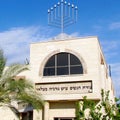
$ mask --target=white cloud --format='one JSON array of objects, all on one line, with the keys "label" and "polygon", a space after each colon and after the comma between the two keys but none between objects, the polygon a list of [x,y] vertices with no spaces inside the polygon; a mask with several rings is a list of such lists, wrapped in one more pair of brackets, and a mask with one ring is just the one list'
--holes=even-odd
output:
[{"label": "white cloud", "polygon": [[[52,31],[52,30],[47,27],[36,26],[32,26],[30,27],[24,27],[12,28],[6,31],[0,32],[0,48],[2,48],[3,49],[6,56],[8,60],[7,59],[7,64],[16,63],[23,63],[27,57],[29,60],[29,49],[30,43],[46,40],[50,39],[51,36],[50,35]],[[75,32],[77,33],[70,34],[73,36],[78,36],[79,33]]]},{"label": "white cloud", "polygon": [[119,76],[120,74],[120,63],[114,63],[116,64],[111,64],[111,65],[114,70],[114,74],[117,76]]},{"label": "white cloud", "polygon": [[75,32],[71,34],[69,35],[75,37],[76,37],[80,36],[79,32]]},{"label": "white cloud", "polygon": [[12,28],[9,30],[2,32],[0,32],[0,46],[4,51],[5,54],[8,59],[8,64],[17,62],[21,62],[23,63],[26,58],[29,58],[29,47],[30,43],[38,41],[40,41],[48,39],[51,31],[49,28],[44,28],[39,26],[35,27],[37,26],[31,26],[33,27],[29,27],[23,28],[25,27],[21,28],[23,27],[17,28]]},{"label": "white cloud", "polygon": [[119,47],[120,42],[116,40],[112,40],[110,41],[104,41],[100,43],[102,43],[102,47],[103,47],[105,52],[110,52],[112,49],[112,51]]},{"label": "white cloud", "polygon": [[118,58],[119,53],[120,55],[119,45],[120,47],[120,41],[118,40],[112,40],[110,41],[103,41],[101,42],[102,48],[104,52],[105,56],[108,61],[111,59],[115,58],[116,56]]},{"label": "white cloud", "polygon": [[109,28],[111,29],[109,30],[120,29],[120,22],[115,22],[111,24],[110,24]]}]

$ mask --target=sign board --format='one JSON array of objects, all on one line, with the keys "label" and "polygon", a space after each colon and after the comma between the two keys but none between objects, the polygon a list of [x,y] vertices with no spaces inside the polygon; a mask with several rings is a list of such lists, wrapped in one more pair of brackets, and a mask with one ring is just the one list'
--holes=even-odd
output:
[{"label": "sign board", "polygon": [[42,94],[77,94],[88,93],[92,92],[92,81],[84,81],[80,82],[66,82],[62,83],[64,82],[60,83],[36,83],[36,90]]}]

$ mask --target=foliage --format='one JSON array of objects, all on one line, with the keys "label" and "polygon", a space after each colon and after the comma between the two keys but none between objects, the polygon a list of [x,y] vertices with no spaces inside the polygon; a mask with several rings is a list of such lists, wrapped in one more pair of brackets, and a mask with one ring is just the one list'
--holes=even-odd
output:
[{"label": "foliage", "polygon": [[[78,102],[83,104],[78,104],[81,106],[77,107],[76,108],[77,112],[76,117],[76,119],[78,115],[79,117],[77,120],[120,120],[120,104],[117,105],[117,106],[116,108],[116,103],[115,105],[111,100],[110,102],[109,95],[109,91],[107,91],[101,90],[101,96],[102,98],[100,102],[98,103],[95,102],[95,101],[87,99],[87,97],[83,97],[83,98],[82,102]],[[86,118],[85,111],[87,109],[89,109],[89,116],[87,117]],[[120,101],[120,99],[116,100],[119,101]],[[79,112],[79,115],[78,114]]]},{"label": "foliage", "polygon": [[104,109],[104,113],[105,111],[104,115],[104,119],[107,120],[105,119],[109,119],[113,120],[115,115],[116,109],[116,105],[112,103],[113,102],[109,100],[109,91],[104,91],[102,88],[101,92],[102,100],[101,104]]},{"label": "foliage", "polygon": [[0,50],[0,105],[7,105],[11,107],[11,101],[20,101],[31,105],[36,109],[38,110],[39,109],[43,106],[43,101],[41,95],[37,93],[34,89],[34,85],[29,81],[23,78],[18,80],[17,81],[16,76],[22,72],[26,71],[27,69],[28,71],[28,65],[17,64],[13,64],[6,68],[6,58],[5,58],[2,50]]},{"label": "foliage", "polygon": [[[91,115],[91,116],[95,116],[95,114],[93,114],[95,109],[96,103],[94,101],[90,100],[89,101],[85,95],[83,98],[83,101],[81,102],[77,102],[76,107],[76,120],[86,120],[87,119],[85,114],[85,110],[88,109],[92,110],[90,111]],[[97,120],[99,119],[94,119]],[[78,106],[79,106],[79,107],[78,108]],[[97,117],[96,116],[96,118],[97,118]]]},{"label": "foliage", "polygon": [[114,120],[120,120],[120,98],[115,98],[117,105],[117,109],[115,117],[114,115]]},{"label": "foliage", "polygon": [[76,120],[80,120],[80,111],[79,113],[80,109],[80,104],[78,100],[76,103],[76,111],[75,112],[76,116]]}]

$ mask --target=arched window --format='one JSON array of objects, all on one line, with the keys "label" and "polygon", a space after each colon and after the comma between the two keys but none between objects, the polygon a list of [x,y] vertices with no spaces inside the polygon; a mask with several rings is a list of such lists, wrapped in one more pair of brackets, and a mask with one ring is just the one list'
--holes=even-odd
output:
[{"label": "arched window", "polygon": [[44,72],[43,75],[45,76],[49,76],[64,75],[79,74],[83,74],[83,68],[81,63],[79,59],[74,55],[69,53],[63,52],[61,53],[59,53],[52,56],[47,62],[44,68]]}]

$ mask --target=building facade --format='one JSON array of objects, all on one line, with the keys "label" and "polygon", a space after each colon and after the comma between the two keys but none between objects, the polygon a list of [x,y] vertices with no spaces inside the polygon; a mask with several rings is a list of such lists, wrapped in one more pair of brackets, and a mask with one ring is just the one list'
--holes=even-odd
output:
[{"label": "building facade", "polygon": [[[114,91],[112,81],[108,73],[108,67],[105,60],[99,41],[97,37],[74,38],[64,34],[60,34],[60,35],[49,41],[40,42],[36,43],[32,43],[30,46],[30,70],[20,74],[20,76],[24,76],[28,79],[34,82],[36,91],[43,95],[42,96],[45,101],[45,103],[44,108],[39,111],[39,112],[35,110],[31,111],[31,109],[26,111],[22,108],[22,106],[20,111],[23,117],[21,120],[27,120],[27,118],[29,118],[28,120],[75,120],[76,115],[75,114],[76,107],[75,104],[78,101],[82,101],[84,96],[87,96],[87,98],[95,101],[99,103],[101,99],[101,89],[104,89],[106,91],[110,90],[110,99],[114,101]],[[9,113],[5,113],[9,116],[9,120],[18,120],[18,119],[14,114],[11,116],[8,115],[12,112],[7,112]]]},{"label": "building facade", "polygon": [[33,120],[74,120],[76,116],[75,115],[75,105],[76,101],[81,101],[85,95],[87,98],[98,102],[101,100],[101,89],[104,89],[106,91],[110,90],[110,99],[114,101],[114,91],[112,81],[108,73],[108,67],[105,60],[99,41],[97,37],[74,38],[71,37],[66,35],[60,35],[55,38],[55,39],[45,42],[34,43],[30,45],[30,74],[28,73],[25,75],[35,83],[35,87],[38,92],[42,94],[43,98],[45,101],[44,109],[37,112],[35,109],[33,112]]}]

